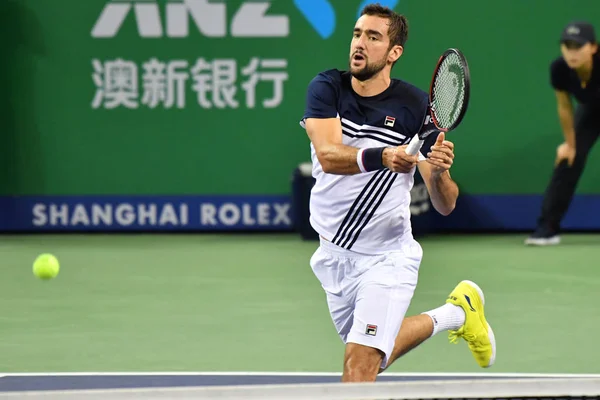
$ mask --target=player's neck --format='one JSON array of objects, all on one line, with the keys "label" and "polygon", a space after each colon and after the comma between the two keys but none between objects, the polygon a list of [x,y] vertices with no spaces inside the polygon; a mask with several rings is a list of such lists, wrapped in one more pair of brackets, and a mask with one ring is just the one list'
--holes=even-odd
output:
[{"label": "player's neck", "polygon": [[385,91],[390,85],[391,81],[390,77],[380,73],[368,80],[364,81],[359,81],[353,76],[351,82],[353,90],[360,96],[365,97],[370,97],[375,96]]}]

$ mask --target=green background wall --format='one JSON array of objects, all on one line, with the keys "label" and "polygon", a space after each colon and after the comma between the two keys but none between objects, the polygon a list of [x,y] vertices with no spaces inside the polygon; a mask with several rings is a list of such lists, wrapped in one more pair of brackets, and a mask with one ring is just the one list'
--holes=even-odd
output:
[{"label": "green background wall", "polygon": [[[4,58],[0,66],[0,110],[0,195],[153,194],[284,194],[290,191],[290,175],[295,165],[309,159],[308,139],[297,123],[303,112],[306,85],[320,70],[346,67],[352,30],[360,1],[331,0],[338,17],[334,33],[329,39],[322,39],[289,0],[273,1],[268,14],[289,16],[290,35],[286,38],[205,38],[191,22],[188,38],[139,38],[134,15],[130,13],[117,37],[109,39],[92,38],[91,30],[107,2],[102,0],[4,0],[0,6],[0,33]],[[404,55],[393,74],[426,89],[438,55],[447,47],[460,47],[469,59],[472,77],[471,106],[463,125],[451,137],[456,144],[457,159],[453,173],[465,192],[476,194],[541,194],[550,175],[555,147],[562,140],[548,73],[549,62],[559,54],[558,40],[562,26],[574,18],[590,17],[597,24],[600,18],[599,0],[516,0],[497,2],[430,0],[401,0],[396,8],[408,16],[411,30]],[[191,68],[198,58],[237,60],[237,108],[205,109],[198,104],[191,75],[185,83],[185,108],[139,105],[137,109],[92,107],[95,92],[93,59],[102,62],[119,58],[134,62],[139,69],[139,101],[143,98],[142,64],[154,57],[162,61],[184,60]],[[281,105],[266,109],[261,102],[273,95],[273,85],[267,82],[257,84],[255,108],[246,107],[241,70],[253,58],[287,60],[287,67],[275,71],[288,73]],[[580,185],[580,193],[600,193],[596,178],[600,173],[599,148],[595,149]],[[229,21],[243,1],[226,1]]]}]

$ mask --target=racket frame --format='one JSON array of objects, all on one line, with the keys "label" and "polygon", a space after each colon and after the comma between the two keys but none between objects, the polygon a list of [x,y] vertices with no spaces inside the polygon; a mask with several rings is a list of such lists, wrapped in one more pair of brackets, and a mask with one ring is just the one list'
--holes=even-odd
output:
[{"label": "racket frame", "polygon": [[[462,121],[466,113],[468,107],[470,96],[470,72],[467,60],[463,53],[458,48],[449,48],[441,55],[435,68],[430,84],[429,99],[432,112],[431,113],[432,120],[435,126],[442,132],[447,132],[456,128]],[[439,126],[439,122],[435,116],[434,107],[434,88],[436,80],[436,77],[443,62],[450,54],[455,54],[458,58],[465,75],[464,80],[464,99],[462,108],[458,117],[454,123],[448,128],[442,128]]]},{"label": "racket frame", "polygon": [[[439,58],[430,81],[429,96],[429,103],[428,110],[434,124],[439,131],[446,132],[453,130],[461,123],[466,113],[468,107],[470,96],[470,72],[467,60],[463,53],[458,48],[448,48]],[[435,116],[433,103],[434,97],[433,89],[436,81],[436,77],[444,60],[451,54],[456,54],[458,57],[465,75],[464,82],[464,103],[457,119],[449,128],[440,128],[439,123]],[[410,155],[416,155],[421,148],[424,142],[424,138],[420,137],[417,133],[411,140],[405,152]],[[426,122],[427,114],[424,121]]]}]

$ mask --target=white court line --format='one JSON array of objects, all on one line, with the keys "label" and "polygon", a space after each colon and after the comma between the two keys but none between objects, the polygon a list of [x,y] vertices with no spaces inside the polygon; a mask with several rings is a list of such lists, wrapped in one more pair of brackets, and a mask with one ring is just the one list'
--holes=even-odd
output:
[{"label": "white court line", "polygon": [[[260,371],[256,372],[250,371],[233,371],[229,372],[225,371],[170,371],[166,372],[151,371],[147,372],[41,372],[19,373],[4,373],[0,374],[0,378],[5,377],[50,377],[73,376],[275,376],[279,377],[292,376],[306,376],[310,377],[331,376],[341,376],[341,372],[294,372]],[[379,376],[402,377],[488,377],[511,378],[600,378],[600,374],[551,373],[504,373],[482,372],[467,373],[461,372],[454,373],[446,372],[433,373],[403,372],[385,372]]]},{"label": "white court line", "polygon": [[327,398],[332,399],[382,399],[397,398],[398,392],[402,390],[402,398],[411,399],[491,398],[556,397],[559,392],[561,397],[596,397],[600,391],[600,380],[515,380],[502,381],[494,380],[469,380],[465,382],[450,381],[428,382],[384,382],[374,385],[370,383],[343,383],[315,385],[257,385],[233,387],[216,386],[208,387],[150,388],[98,390],[12,392],[0,393],[0,398],[17,397],[41,397],[51,400],[78,399],[97,400],[111,398],[115,400],[129,400],[142,397],[149,399],[162,400],[166,397],[195,400],[199,398],[224,399],[303,399]]}]

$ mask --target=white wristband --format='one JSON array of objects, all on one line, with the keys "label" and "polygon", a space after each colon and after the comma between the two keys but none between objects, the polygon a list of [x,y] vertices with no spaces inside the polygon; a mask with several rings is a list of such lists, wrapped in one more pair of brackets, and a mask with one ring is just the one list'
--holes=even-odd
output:
[{"label": "white wristband", "polygon": [[356,161],[359,168],[362,173],[366,173],[367,171],[364,165],[363,156],[365,149],[359,149],[358,154],[357,152],[357,157]]}]

